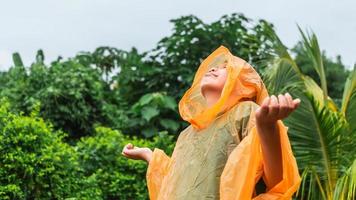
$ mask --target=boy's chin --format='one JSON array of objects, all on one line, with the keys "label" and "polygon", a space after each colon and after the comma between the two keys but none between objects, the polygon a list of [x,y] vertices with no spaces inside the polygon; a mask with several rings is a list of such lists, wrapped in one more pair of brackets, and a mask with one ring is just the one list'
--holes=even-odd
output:
[{"label": "boy's chin", "polygon": [[222,91],[222,87],[221,89],[220,87],[213,84],[202,84],[201,87],[201,93],[203,94],[207,92],[220,92]]},{"label": "boy's chin", "polygon": [[205,80],[206,81],[202,81],[200,85],[202,89],[203,88],[216,88],[217,87],[215,83],[211,81]]}]

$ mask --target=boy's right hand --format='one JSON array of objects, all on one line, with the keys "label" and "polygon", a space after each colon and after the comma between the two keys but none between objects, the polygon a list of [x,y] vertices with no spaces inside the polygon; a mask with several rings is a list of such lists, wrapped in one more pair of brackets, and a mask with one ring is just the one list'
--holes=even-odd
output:
[{"label": "boy's right hand", "polygon": [[145,160],[148,164],[152,156],[152,150],[146,147],[141,148],[139,147],[134,147],[134,145],[130,143],[129,143],[123,147],[122,155],[128,158],[136,160]]}]

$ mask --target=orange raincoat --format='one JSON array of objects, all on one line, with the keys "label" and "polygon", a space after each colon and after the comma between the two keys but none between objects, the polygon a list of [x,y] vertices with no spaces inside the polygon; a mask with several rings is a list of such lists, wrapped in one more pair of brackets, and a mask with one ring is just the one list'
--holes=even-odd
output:
[{"label": "orange raincoat", "polygon": [[[197,71],[192,86],[184,95],[179,103],[179,111],[182,118],[191,124],[181,132],[171,157],[167,156],[161,149],[155,148],[147,170],[146,177],[150,200],[177,200],[210,199],[233,200],[248,200],[253,199],[258,200],[291,199],[292,194],[299,188],[300,178],[296,162],[292,152],[287,134],[287,129],[281,120],[277,121],[281,143],[283,171],[283,179],[272,188],[264,173],[264,162],[256,126],[254,113],[268,93],[260,77],[250,64],[242,59],[232,55],[227,48],[221,46],[204,60]],[[212,106],[208,108],[205,100],[200,91],[200,82],[205,73],[211,68],[223,63],[227,63],[227,78],[219,100]],[[256,194],[256,185],[262,177],[266,187],[264,192]]]}]

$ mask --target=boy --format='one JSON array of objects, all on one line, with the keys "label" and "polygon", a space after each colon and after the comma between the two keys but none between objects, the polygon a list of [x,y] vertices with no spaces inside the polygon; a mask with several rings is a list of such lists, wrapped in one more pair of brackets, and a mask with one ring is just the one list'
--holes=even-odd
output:
[{"label": "boy", "polygon": [[[148,164],[146,179],[151,200],[198,199],[242,200],[257,199],[290,199],[301,183],[295,159],[292,153],[287,135],[287,128],[283,124],[281,120],[285,118],[298,107],[300,100],[294,99],[288,94],[269,97],[266,89],[261,79],[253,67],[243,60],[231,54],[227,48],[221,46],[204,60],[197,71],[191,88],[184,95],[179,103],[179,111],[182,118],[191,124],[181,132],[171,157],[167,156],[162,150],[155,148],[153,152],[148,148],[140,148],[128,143],[124,148],[122,154],[128,158],[145,160]],[[256,185],[261,178],[266,186],[264,193],[256,194]]]}]

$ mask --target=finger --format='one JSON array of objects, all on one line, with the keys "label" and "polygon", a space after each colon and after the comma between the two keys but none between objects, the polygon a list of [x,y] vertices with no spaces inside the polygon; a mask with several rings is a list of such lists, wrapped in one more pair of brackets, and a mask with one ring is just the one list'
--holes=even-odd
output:
[{"label": "finger", "polygon": [[293,102],[293,99],[291,95],[287,92],[286,94],[287,100],[288,98],[290,112],[292,112],[296,107]]},{"label": "finger", "polygon": [[292,108],[296,109],[300,104],[301,100],[298,98],[294,100],[293,101],[293,105],[294,107]]},{"label": "finger", "polygon": [[288,116],[289,112],[290,112],[289,107],[288,101],[284,95],[280,94],[278,96],[279,106],[279,110],[278,117],[280,118],[284,118]]},{"label": "finger", "polygon": [[270,97],[266,97],[263,101],[259,109],[259,114],[262,115],[267,115],[269,110]]},{"label": "finger", "polygon": [[137,156],[141,153],[140,149],[136,148],[138,149],[128,149],[123,152],[125,154],[129,156]]},{"label": "finger", "polygon": [[122,155],[126,157],[131,159],[135,159],[135,155],[133,155],[129,152],[122,152]]},{"label": "finger", "polygon": [[127,150],[132,149],[132,145],[133,144],[129,143],[125,145],[122,151],[122,152],[126,152]]},{"label": "finger", "polygon": [[129,143],[125,145],[123,149],[124,150],[125,149],[129,149],[130,147],[130,143]]},{"label": "finger", "polygon": [[127,150],[127,145],[125,145],[122,150],[123,153],[126,148]]},{"label": "finger", "polygon": [[272,94],[271,99],[269,106],[269,112],[268,116],[271,117],[275,118],[276,117],[277,117],[279,110],[279,106],[277,97],[274,94],[273,96]]},{"label": "finger", "polygon": [[133,144],[129,143],[128,142],[127,148],[129,149],[131,149],[135,146]]},{"label": "finger", "polygon": [[122,151],[121,154],[127,157],[126,150],[127,152],[127,150],[126,146],[125,146]]},{"label": "finger", "polygon": [[289,94],[287,91],[284,95],[285,98],[288,106],[289,108],[291,105],[291,101],[290,97],[292,96],[286,94]]},{"label": "finger", "polygon": [[293,99],[291,95],[287,92],[285,95],[287,99],[289,107],[293,108],[294,107],[293,103]]},{"label": "finger", "polygon": [[291,95],[287,92],[286,95],[287,99],[288,97],[289,104],[292,110],[296,109],[299,105],[301,101],[299,98],[298,98],[294,100],[293,99]]},{"label": "finger", "polygon": [[268,107],[270,101],[270,97],[267,96],[263,101],[261,105],[261,107]]},{"label": "finger", "polygon": [[129,155],[123,151],[120,153],[126,157],[130,156]]}]

